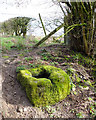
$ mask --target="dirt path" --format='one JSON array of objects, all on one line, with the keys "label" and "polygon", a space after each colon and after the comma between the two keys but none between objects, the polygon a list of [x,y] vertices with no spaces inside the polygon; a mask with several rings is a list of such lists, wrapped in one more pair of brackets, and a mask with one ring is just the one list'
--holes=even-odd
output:
[{"label": "dirt path", "polygon": [[[15,60],[17,59],[15,58],[14,60],[14,55],[15,57],[17,56],[18,58],[18,53],[15,53],[15,50],[12,54],[12,52],[6,55],[10,56],[11,59],[7,59],[4,62],[4,58],[3,61],[3,67],[2,72],[3,78],[4,80],[2,84],[3,100],[3,116],[7,118],[16,118],[20,117],[22,118],[31,117],[33,118],[44,117],[42,112],[39,112],[38,108],[33,108],[28,99],[27,98],[26,94],[25,93],[23,89],[22,91],[21,85],[17,82],[16,75],[16,70],[17,64]],[[12,60],[13,58],[13,62]]]},{"label": "dirt path", "polygon": [[0,55],[0,120],[1,118],[2,106],[2,60]]},{"label": "dirt path", "polygon": [[[2,58],[3,63],[2,64],[2,75],[0,78],[4,77],[3,78],[3,82],[1,82],[0,83],[0,91],[2,85],[2,89],[3,95],[2,93],[3,101],[2,108],[3,106],[2,112],[1,112],[5,119],[6,118],[47,118],[51,117],[58,118],[75,118],[79,117],[75,114],[82,113],[84,118],[88,118],[91,117],[88,106],[91,104],[89,100],[88,99],[89,95],[90,97],[94,97],[94,95],[93,91],[88,88],[89,89],[82,89],[77,86],[76,89],[77,94],[75,94],[71,93],[67,98],[60,102],[55,105],[47,107],[39,108],[34,107],[32,106],[27,98],[27,97],[19,82],[17,81],[16,76],[16,68],[18,65],[18,61],[23,61],[23,57],[21,60],[19,56],[20,54],[20,52],[19,51],[15,51],[13,50],[7,54],[8,57],[9,55],[9,58],[5,59],[6,58]],[[34,62],[38,62],[41,57],[38,53],[38,52],[40,53],[42,49],[50,52],[51,50],[51,53],[65,46],[60,46],[60,48],[56,46],[51,46],[45,48],[35,49],[24,55],[24,57],[29,56],[31,56],[32,57]],[[64,71],[66,68],[67,67],[63,65],[62,62],[56,66],[59,67],[63,69]],[[76,64],[73,64],[74,69],[75,69],[79,69],[80,67],[81,66],[77,66],[79,68],[76,68],[76,65]],[[50,64],[49,62],[43,61],[42,62],[46,64]],[[67,53],[69,52],[71,52],[66,49]],[[2,55],[5,56],[7,55],[5,54]],[[1,64],[1,60],[0,62]],[[0,97],[1,99],[1,95]],[[1,81],[1,78],[0,80]]]}]

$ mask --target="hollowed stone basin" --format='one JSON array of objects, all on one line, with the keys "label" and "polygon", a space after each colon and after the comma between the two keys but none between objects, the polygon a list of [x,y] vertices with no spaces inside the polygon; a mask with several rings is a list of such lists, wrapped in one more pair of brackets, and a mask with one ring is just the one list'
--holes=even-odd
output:
[{"label": "hollowed stone basin", "polygon": [[17,75],[17,79],[19,80],[21,84],[25,89],[27,95],[29,99],[34,106],[41,106],[52,105],[64,99],[70,92],[71,85],[70,83],[70,79],[69,77],[62,69],[54,67],[54,66],[43,65],[39,67],[26,70],[20,70],[20,71]]}]

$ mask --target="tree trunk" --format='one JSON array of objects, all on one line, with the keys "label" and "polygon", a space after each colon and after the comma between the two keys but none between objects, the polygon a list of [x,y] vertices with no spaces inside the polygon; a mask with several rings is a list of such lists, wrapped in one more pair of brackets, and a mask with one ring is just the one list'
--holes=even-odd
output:
[{"label": "tree trunk", "polygon": [[51,36],[63,27],[64,27],[65,24],[64,23],[62,24],[55,29],[43,38],[36,44],[35,43],[34,47],[37,47],[45,41]]},{"label": "tree trunk", "polygon": [[27,37],[26,36],[26,32],[23,33],[23,38]]},{"label": "tree trunk", "polygon": [[39,12],[39,17],[42,25],[45,36],[46,36],[46,32],[42,19],[40,14]]}]

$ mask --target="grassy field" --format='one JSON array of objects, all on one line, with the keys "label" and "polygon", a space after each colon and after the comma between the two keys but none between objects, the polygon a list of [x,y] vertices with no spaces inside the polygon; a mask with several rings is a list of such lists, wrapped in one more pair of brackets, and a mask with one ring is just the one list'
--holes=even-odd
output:
[{"label": "grassy field", "polygon": [[[7,50],[11,50],[11,48],[14,48],[15,50],[15,48],[19,50],[26,48],[30,48],[31,47],[41,39],[41,37],[28,36],[25,38],[17,36],[18,37],[13,36],[15,37],[0,37],[1,41],[2,50],[6,52]],[[39,46],[41,46],[48,45],[58,43],[61,41],[55,41],[51,38],[52,39],[47,40],[47,42],[46,42]]]},{"label": "grassy field", "polygon": [[2,49],[4,51],[11,50],[11,48],[13,48],[16,49],[14,48],[21,50],[19,49],[24,49],[26,47],[32,46],[31,40],[29,43],[29,40],[27,40],[22,37],[0,37],[1,41]]}]

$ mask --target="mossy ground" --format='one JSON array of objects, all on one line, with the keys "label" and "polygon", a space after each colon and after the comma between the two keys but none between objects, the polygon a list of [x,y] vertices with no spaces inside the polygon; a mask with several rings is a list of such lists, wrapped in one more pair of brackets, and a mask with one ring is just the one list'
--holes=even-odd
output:
[{"label": "mossy ground", "polygon": [[[8,58],[4,57],[2,57],[3,61],[3,73],[5,78],[3,83],[3,97],[5,101],[4,108],[6,108],[6,113],[4,109],[4,114],[3,116],[7,118],[23,118],[27,116],[29,118],[51,118],[75,118],[79,117],[86,118],[94,117],[96,115],[95,108],[96,103],[95,102],[95,93],[92,86],[96,86],[95,82],[94,82],[96,79],[93,78],[92,74],[96,72],[93,71],[93,67],[94,69],[96,65],[96,62],[84,55],[83,54],[70,51],[68,47],[58,44],[54,44],[56,45],[45,46],[47,47],[42,47],[37,49],[33,49],[29,47],[28,48],[19,50],[15,48],[11,48],[10,51],[4,52],[3,51],[3,56],[9,56]],[[72,89],[70,94],[63,100],[62,100],[54,105],[49,106],[41,107],[37,109],[37,107],[33,107],[26,96],[25,93],[20,84],[17,80],[16,72],[19,72],[19,70],[34,68],[38,67],[38,65],[52,65],[56,67],[60,68],[68,73],[72,81]],[[21,113],[17,111],[16,107],[20,107],[24,109]],[[11,62],[6,63],[6,60],[8,60]],[[54,90],[54,92],[56,88],[55,86]],[[42,84],[40,83],[39,87]],[[48,80],[46,77],[46,81]],[[28,109],[27,110],[27,111],[24,110]],[[16,69],[17,66],[17,71]],[[91,83],[92,85],[89,84]]]},{"label": "mossy ground", "polygon": [[69,77],[62,69],[54,67],[55,66],[42,65],[44,66],[40,66],[40,67],[27,70],[22,70],[18,73],[17,78],[20,82],[21,84],[25,89],[27,95],[29,99],[34,106],[41,106],[52,105],[62,100],[70,93],[71,85],[70,79]]}]

